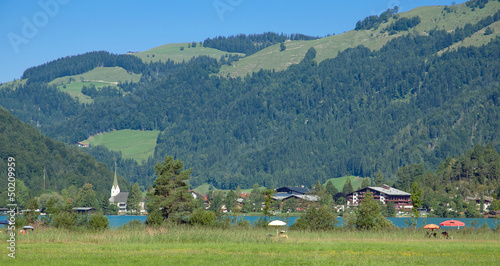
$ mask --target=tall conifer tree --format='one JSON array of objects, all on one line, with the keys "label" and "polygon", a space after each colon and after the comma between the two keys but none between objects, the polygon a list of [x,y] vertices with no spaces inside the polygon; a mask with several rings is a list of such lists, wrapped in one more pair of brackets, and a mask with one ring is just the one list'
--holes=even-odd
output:
[{"label": "tall conifer tree", "polygon": [[[193,197],[188,191],[189,187],[188,183],[191,169],[182,171],[184,167],[182,161],[178,159],[174,160],[173,156],[167,156],[163,162],[156,165],[154,169],[158,177],[154,182],[154,193],[151,197],[151,201],[150,203],[154,212],[160,212],[164,220],[169,220],[175,223],[188,223],[189,217],[196,205]],[[157,215],[156,213],[152,213],[151,215]]]}]

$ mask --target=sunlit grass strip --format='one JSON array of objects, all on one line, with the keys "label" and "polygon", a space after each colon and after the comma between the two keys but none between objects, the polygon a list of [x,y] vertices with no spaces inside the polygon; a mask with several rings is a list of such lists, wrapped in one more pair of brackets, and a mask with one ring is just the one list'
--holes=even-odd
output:
[{"label": "sunlit grass strip", "polygon": [[382,262],[386,265],[415,264],[460,264],[497,265],[500,261],[500,233],[489,230],[451,230],[452,240],[425,237],[425,230],[407,230],[397,229],[393,231],[377,232],[338,230],[328,232],[288,231],[289,240],[272,238],[266,235],[274,232],[274,228],[264,229],[252,229],[232,228],[228,230],[186,226],[166,226],[154,229],[142,227],[126,230],[122,229],[99,232],[71,231],[49,228],[41,228],[31,234],[18,237],[18,256],[15,261],[7,260],[6,251],[0,251],[0,264],[7,262],[24,265],[30,264],[51,265],[69,264],[74,265],[97,264],[101,265],[120,264],[131,264],[164,265],[168,260],[168,264],[197,264],[208,265],[224,263],[245,265],[270,264],[340,264],[378,264]]}]

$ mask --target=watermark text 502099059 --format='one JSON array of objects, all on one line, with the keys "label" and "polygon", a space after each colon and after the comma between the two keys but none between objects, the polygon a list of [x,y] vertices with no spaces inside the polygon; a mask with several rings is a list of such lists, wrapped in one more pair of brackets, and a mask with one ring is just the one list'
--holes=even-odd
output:
[{"label": "watermark text 502099059", "polygon": [[29,43],[29,40],[35,37],[38,33],[39,29],[47,25],[49,21],[49,18],[52,18],[59,12],[61,4],[62,5],[68,4],[69,0],[40,0],[36,3],[38,3],[40,10],[36,12],[30,17],[24,16],[20,19],[22,23],[19,32],[10,32],[7,34],[7,38],[10,42],[11,46],[15,53],[19,52],[20,45]]},{"label": "watermark text 502099059", "polygon": [[7,176],[8,180],[8,184],[7,188],[8,192],[8,199],[10,203],[8,205],[9,209],[8,213],[8,217],[7,219],[9,223],[8,225],[9,237],[7,241],[8,245],[7,247],[9,250],[8,256],[15,259],[16,233],[15,223],[16,217],[15,218],[17,204],[15,204],[16,199],[15,188],[16,175],[15,171],[16,163],[14,157],[8,157],[8,172]]}]

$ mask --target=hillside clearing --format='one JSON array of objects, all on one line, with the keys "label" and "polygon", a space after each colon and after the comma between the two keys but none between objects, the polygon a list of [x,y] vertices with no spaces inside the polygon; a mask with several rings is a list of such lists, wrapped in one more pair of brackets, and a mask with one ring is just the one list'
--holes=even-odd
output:
[{"label": "hillside clearing", "polygon": [[113,151],[121,151],[123,159],[135,159],[140,165],[145,160],[152,156],[153,156],[157,137],[160,131],[145,131],[125,129],[97,135],[93,136],[86,140],[82,141],[82,143],[90,144],[92,146],[102,145]]},{"label": "hillside clearing", "polygon": [[443,50],[438,52],[438,54],[441,54],[448,51],[457,49],[460,47],[476,46],[478,47],[486,44],[497,37],[500,36],[500,21],[498,21],[488,26],[488,27],[493,30],[493,33],[489,35],[485,35],[486,28],[480,30],[469,37],[464,39],[462,42],[456,43],[449,47]]},{"label": "hillside clearing", "polygon": [[92,81],[94,82],[109,83],[109,85],[115,85],[121,82],[138,82],[142,75],[129,72],[121,67],[98,67],[79,75],[67,76],[55,79],[47,84],[52,85],[62,85],[67,84],[78,81],[82,82],[86,81],[90,82]]},{"label": "hillside clearing", "polygon": [[169,60],[179,63],[190,60],[194,57],[203,56],[207,56],[218,59],[222,56],[231,55],[239,55],[243,58],[244,54],[238,53],[232,53],[226,52],[211,48],[204,47],[200,47],[199,43],[197,43],[196,47],[192,47],[188,48],[191,43],[176,43],[174,44],[168,44],[153,48],[149,50],[132,54],[142,59],[145,63],[154,62],[158,62],[160,59],[163,63]]},{"label": "hillside clearing", "polygon": [[331,181],[333,185],[338,189],[336,190],[342,191],[343,188],[345,183],[347,180],[347,178],[349,178],[352,184],[353,189],[356,190],[360,188],[363,179],[362,177],[350,176],[342,176],[344,177],[334,178],[329,179],[323,184],[325,185],[329,182],[327,181]]},{"label": "hillside clearing", "polygon": [[69,94],[70,96],[74,98],[78,98],[79,102],[82,103],[88,104],[93,103],[93,99],[88,96],[83,94],[81,91],[83,87],[84,86],[88,86],[87,87],[92,85],[96,87],[96,89],[103,88],[101,87],[111,86],[115,87],[117,86],[109,83],[99,82],[90,82],[86,81],[84,82],[73,82],[68,84],[60,85],[59,84],[58,89]]}]

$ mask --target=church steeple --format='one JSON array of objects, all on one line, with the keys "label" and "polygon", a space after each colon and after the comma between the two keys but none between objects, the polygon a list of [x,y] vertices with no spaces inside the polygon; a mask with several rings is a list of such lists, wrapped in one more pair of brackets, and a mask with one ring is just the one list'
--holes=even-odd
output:
[{"label": "church steeple", "polygon": [[116,170],[116,160],[115,163],[115,171],[113,184],[111,190],[111,196],[112,198],[120,193],[120,189],[118,184]]}]

